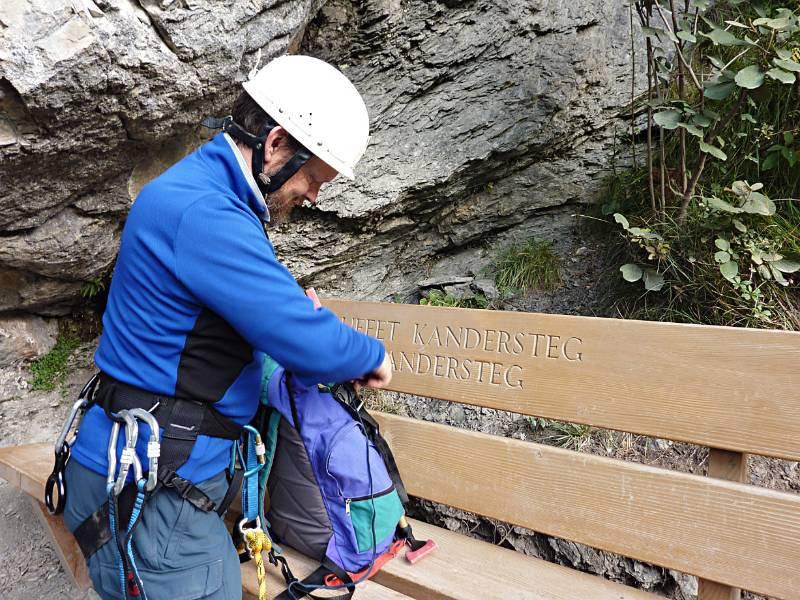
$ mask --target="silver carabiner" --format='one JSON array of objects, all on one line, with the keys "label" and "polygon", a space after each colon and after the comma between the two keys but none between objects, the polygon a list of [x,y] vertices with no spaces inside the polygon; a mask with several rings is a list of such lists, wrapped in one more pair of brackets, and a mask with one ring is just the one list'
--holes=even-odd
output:
[{"label": "silver carabiner", "polygon": [[68,416],[64,423],[62,430],[55,444],[55,451],[57,454],[62,451],[76,418],[88,405],[88,402],[83,396],[74,403]]},{"label": "silver carabiner", "polygon": [[122,410],[116,415],[125,421],[125,429],[126,443],[122,451],[120,459],[120,470],[115,483],[114,490],[115,495],[119,495],[125,484],[130,466],[133,465],[134,469],[134,477],[137,482],[143,478],[142,467],[136,452],[136,444],[138,440],[138,421],[126,410]]},{"label": "silver carabiner", "polygon": [[148,467],[148,478],[146,486],[146,491],[151,491],[156,487],[158,472],[158,461],[160,454],[160,428],[157,420],[152,413],[140,408],[135,408],[128,411],[130,415],[146,423],[150,429],[150,438],[147,445]]},{"label": "silver carabiner", "polygon": [[109,440],[107,454],[108,467],[107,474],[107,486],[111,486],[115,484],[115,480],[117,457],[117,445],[120,427],[120,423],[114,420]]}]

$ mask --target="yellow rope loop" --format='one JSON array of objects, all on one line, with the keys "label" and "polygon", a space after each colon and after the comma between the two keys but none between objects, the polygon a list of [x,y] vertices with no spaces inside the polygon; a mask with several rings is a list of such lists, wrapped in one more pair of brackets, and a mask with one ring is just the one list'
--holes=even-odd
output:
[{"label": "yellow rope loop", "polygon": [[248,548],[256,563],[256,571],[259,590],[258,593],[258,600],[266,600],[266,592],[265,569],[262,553],[271,551],[271,540],[262,529],[257,528],[255,529],[248,529],[243,532]]}]

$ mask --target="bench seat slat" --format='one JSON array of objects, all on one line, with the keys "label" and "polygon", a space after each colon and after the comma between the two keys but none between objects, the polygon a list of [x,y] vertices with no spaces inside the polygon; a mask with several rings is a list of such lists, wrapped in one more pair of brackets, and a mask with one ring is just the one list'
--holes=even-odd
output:
[{"label": "bench seat slat", "polygon": [[390,561],[374,579],[383,585],[403,592],[413,597],[428,600],[505,600],[511,598],[526,600],[657,600],[662,597],[532,557],[415,520],[411,520],[415,536],[419,539],[433,538],[439,545],[439,549],[414,566],[401,558]]},{"label": "bench seat slat", "polygon": [[[573,600],[577,598],[590,598],[594,600],[657,600],[657,596],[512,551],[417,521],[412,521],[415,534],[419,539],[434,538],[440,548],[415,566],[410,565],[401,557],[389,562],[374,580],[360,584],[358,595],[377,600],[403,600],[408,598],[466,600],[487,600],[511,598],[530,600]],[[44,482],[51,467],[51,446],[47,444],[34,444],[25,446],[0,448],[0,477],[23,489],[38,500],[42,498]],[[285,553],[295,574],[301,578],[317,567],[316,562],[287,547]],[[254,561],[242,564],[242,581],[245,598],[256,598],[258,593]],[[273,597],[286,586],[277,569],[267,566],[268,597]],[[70,536],[75,552],[79,551]]]},{"label": "bench seat slat", "polygon": [[329,300],[324,302],[347,323],[383,340],[394,358],[395,370],[391,388],[396,391],[699,444],[727,450],[800,460],[800,333],[792,332],[513,312],[454,309],[402,304]]},{"label": "bench seat slat", "polygon": [[691,475],[547,446],[473,432],[375,412],[411,494],[550,534],[777,598],[795,598],[800,585],[800,496],[737,483]]}]

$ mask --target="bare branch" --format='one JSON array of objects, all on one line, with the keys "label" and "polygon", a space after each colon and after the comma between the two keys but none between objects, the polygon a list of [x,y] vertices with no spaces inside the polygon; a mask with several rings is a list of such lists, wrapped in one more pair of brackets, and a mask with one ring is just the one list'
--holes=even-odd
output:
[{"label": "bare branch", "polygon": [[[677,43],[673,42],[674,45],[679,58],[681,62],[686,69],[697,89],[702,93],[703,89],[694,71],[688,63],[682,53],[680,45]],[[675,33],[670,26],[658,2],[653,2],[665,26],[674,37]]]}]

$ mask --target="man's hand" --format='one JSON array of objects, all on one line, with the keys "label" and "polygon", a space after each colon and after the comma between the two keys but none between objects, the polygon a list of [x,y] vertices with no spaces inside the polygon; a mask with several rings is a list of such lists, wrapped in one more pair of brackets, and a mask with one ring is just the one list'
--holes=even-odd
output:
[{"label": "man's hand", "polygon": [[392,365],[389,354],[387,352],[381,365],[373,371],[354,383],[357,390],[364,386],[376,389],[385,388],[390,382],[392,378]]}]

